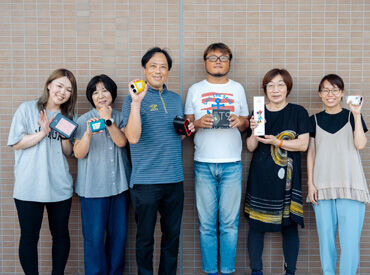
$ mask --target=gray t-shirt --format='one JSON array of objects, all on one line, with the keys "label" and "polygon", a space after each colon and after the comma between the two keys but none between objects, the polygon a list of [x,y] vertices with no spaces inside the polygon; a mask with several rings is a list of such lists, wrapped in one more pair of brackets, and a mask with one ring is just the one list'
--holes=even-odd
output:
[{"label": "gray t-shirt", "polygon": [[[15,163],[14,168],[15,180],[13,197],[20,200],[43,202],[53,202],[62,201],[71,198],[73,193],[73,181],[66,158],[62,151],[61,139],[58,133],[52,130],[49,135],[33,146],[26,149],[15,150]],[[9,134],[7,146],[11,146],[19,142],[25,135],[29,135],[40,131],[41,129],[37,123],[39,120],[39,112],[37,108],[37,100],[26,102],[21,104],[14,115]],[[54,117],[58,112],[47,112],[48,118]]]},{"label": "gray t-shirt", "polygon": [[[106,128],[102,133],[98,133],[92,136],[88,154],[82,159],[78,159],[78,171],[75,191],[80,196],[89,198],[106,197],[116,195],[128,189],[128,184],[129,168],[126,148],[121,148],[115,145],[110,136],[109,132]],[[92,109],[92,110],[84,114],[77,120],[78,126],[75,137],[76,139],[81,140],[86,130],[88,120],[92,118],[100,118],[96,109]],[[112,115],[114,122],[120,129],[123,128],[122,114],[114,109]]]}]

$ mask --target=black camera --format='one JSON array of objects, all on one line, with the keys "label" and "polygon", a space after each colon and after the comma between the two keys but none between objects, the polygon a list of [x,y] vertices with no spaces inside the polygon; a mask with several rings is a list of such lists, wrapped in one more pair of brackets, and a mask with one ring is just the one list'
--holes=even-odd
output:
[{"label": "black camera", "polygon": [[230,110],[228,109],[213,109],[212,112],[213,123],[213,127],[211,128],[229,128],[229,124],[230,124],[229,120],[230,114]]},{"label": "black camera", "polygon": [[177,134],[189,136],[193,133],[189,130],[188,125],[190,124],[190,120],[184,118],[180,116],[176,116],[173,121],[174,127]]}]

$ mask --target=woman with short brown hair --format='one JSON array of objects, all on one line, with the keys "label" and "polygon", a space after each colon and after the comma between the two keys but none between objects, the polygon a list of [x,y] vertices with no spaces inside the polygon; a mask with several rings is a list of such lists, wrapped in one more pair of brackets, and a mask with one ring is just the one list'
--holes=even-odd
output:
[{"label": "woman with short brown hair", "polygon": [[281,69],[273,69],[266,73],[262,82],[262,87],[269,101],[265,106],[265,135],[261,137],[254,134],[257,123],[253,115],[251,119],[250,126],[248,130],[247,147],[253,155],[250,167],[245,200],[245,213],[248,218],[250,227],[248,235],[248,250],[250,258],[250,266],[254,275],[262,275],[262,255],[265,232],[282,232],[283,246],[286,274],[295,274],[299,246],[299,241],[297,225],[303,226],[303,214],[301,184],[301,159],[300,152],[307,149],[311,127],[307,111],[301,106],[286,102],[293,85],[293,81],[288,71]]}]

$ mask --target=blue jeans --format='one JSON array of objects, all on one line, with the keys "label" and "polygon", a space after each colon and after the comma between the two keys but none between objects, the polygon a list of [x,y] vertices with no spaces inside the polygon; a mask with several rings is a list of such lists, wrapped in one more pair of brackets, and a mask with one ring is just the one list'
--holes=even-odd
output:
[{"label": "blue jeans", "polygon": [[319,236],[320,254],[321,262],[324,275],[336,275],[336,270],[337,256],[336,237],[337,227],[339,232],[339,239],[341,251],[340,259],[339,272],[342,275],[355,275],[359,261],[360,240],[365,212],[365,203],[347,199],[333,199],[331,200],[322,200],[318,201],[318,205],[314,207],[318,236]]},{"label": "blue jeans", "polygon": [[220,253],[220,270],[224,273],[230,273],[235,271],[235,260],[238,232],[241,196],[242,166],[240,161],[228,163],[208,163],[194,161],[194,167],[195,183],[196,201],[199,221],[200,241],[202,260],[202,268],[204,272],[209,273],[217,272],[217,254],[218,250],[217,243],[217,218],[219,215]]},{"label": "blue jeans", "polygon": [[127,191],[118,195],[101,198],[87,198],[81,197],[81,208],[82,226],[84,241],[84,263],[86,275],[98,274],[121,275],[124,269],[124,256],[127,231],[127,208],[128,192]]}]

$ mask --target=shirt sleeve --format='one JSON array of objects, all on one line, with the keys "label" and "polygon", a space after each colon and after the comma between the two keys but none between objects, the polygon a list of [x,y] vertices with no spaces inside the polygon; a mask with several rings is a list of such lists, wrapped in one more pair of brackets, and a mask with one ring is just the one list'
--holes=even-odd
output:
[{"label": "shirt sleeve", "polygon": [[184,111],[182,101],[181,96],[179,96],[179,101],[178,99],[179,103],[179,108],[178,106],[179,113],[178,115],[182,117],[184,117]]},{"label": "shirt sleeve", "polygon": [[189,88],[186,99],[185,106],[185,115],[194,115],[195,113],[194,107],[193,104],[193,90],[194,90],[193,86]]},{"label": "shirt sleeve", "polygon": [[10,128],[7,146],[12,146],[20,141],[25,135],[30,134],[27,132],[26,111],[26,107],[25,103],[24,103],[19,106],[13,117],[12,123]]},{"label": "shirt sleeve", "polygon": [[122,128],[126,127],[126,126],[128,122],[129,117],[131,109],[131,104],[132,100],[130,95],[129,95],[125,97],[122,107],[122,120],[123,118],[122,125],[121,129]]},{"label": "shirt sleeve", "polygon": [[116,124],[119,129],[123,129],[125,126],[123,120],[123,116],[122,112],[119,112],[117,115],[117,120]]},{"label": "shirt sleeve", "polygon": [[86,130],[87,124],[87,120],[85,115],[84,115],[77,119],[78,128],[77,126],[77,128],[75,136],[75,139],[81,140]]},{"label": "shirt sleeve", "polygon": [[[355,129],[354,117],[351,111],[350,117],[350,121],[352,128],[353,132]],[[361,115],[361,119],[363,128],[365,133],[368,131],[366,124],[363,118],[362,113]]]},{"label": "shirt sleeve", "polygon": [[312,131],[310,133],[310,137],[311,137],[315,138],[316,130],[316,123],[314,115],[313,114],[310,118],[311,125],[312,127]]},{"label": "shirt sleeve", "polygon": [[298,106],[297,110],[298,120],[298,135],[299,135],[312,132],[312,124],[311,124],[307,110],[303,107],[299,105]]},{"label": "shirt sleeve", "polygon": [[[76,136],[77,131],[79,127],[78,125],[76,130],[70,138],[69,140],[70,140],[72,144],[74,144]],[[78,117],[77,113],[76,115],[75,113],[72,120],[77,123]]]},{"label": "shirt sleeve", "polygon": [[240,116],[248,116],[249,114],[248,104],[247,103],[245,91],[242,85],[240,85],[240,94],[239,92],[241,108],[240,109]]},{"label": "shirt sleeve", "polygon": [[[249,125],[246,131],[247,131],[247,137],[250,137],[252,135],[252,131],[250,127],[250,123]],[[249,113],[249,118],[251,118],[254,114],[252,110],[250,114]]]}]

